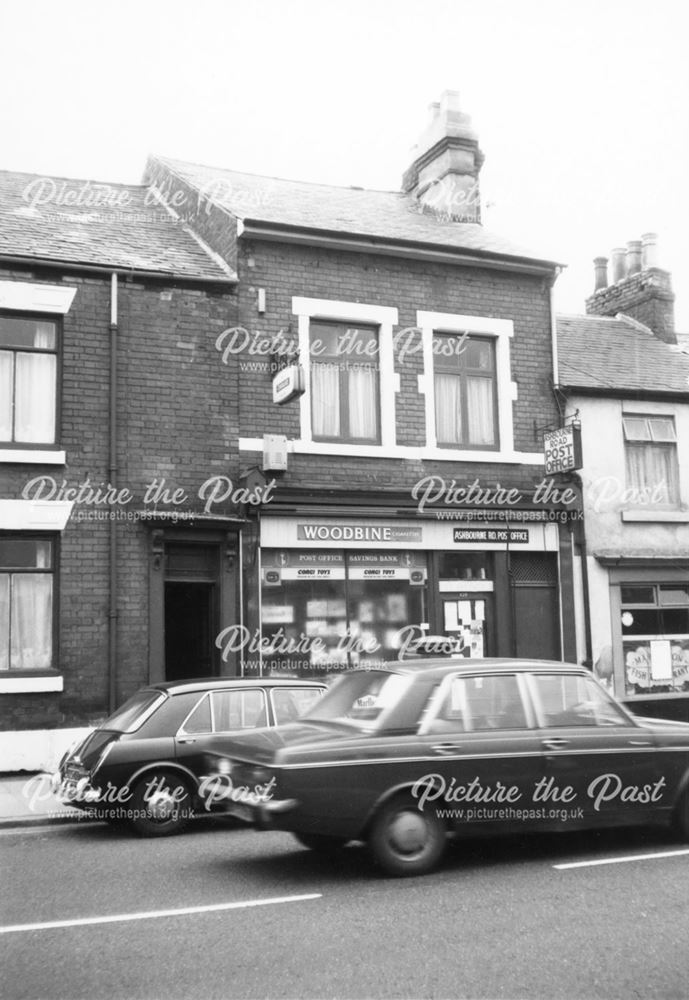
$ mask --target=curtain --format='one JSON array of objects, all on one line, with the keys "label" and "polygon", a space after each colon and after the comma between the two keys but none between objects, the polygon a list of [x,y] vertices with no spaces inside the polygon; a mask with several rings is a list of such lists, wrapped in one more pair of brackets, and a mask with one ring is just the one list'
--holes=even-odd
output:
[{"label": "curtain", "polygon": [[12,430],[12,379],[13,357],[12,352],[0,351],[0,441],[12,441]]},{"label": "curtain", "polygon": [[468,443],[475,445],[495,445],[495,440],[493,393],[493,383],[491,379],[476,377],[467,377]]},{"label": "curtain", "polygon": [[9,637],[10,633],[9,596],[9,589],[10,579],[9,574],[0,574],[0,671],[9,669]]},{"label": "curtain", "polygon": [[46,322],[36,322],[33,347],[46,350],[54,350],[56,345],[55,342],[55,324]]},{"label": "curtain", "polygon": [[36,443],[53,443],[55,435],[56,356],[52,355],[34,354],[17,352],[16,359],[15,441],[19,442]]},{"label": "curtain", "polygon": [[377,371],[372,367],[362,366],[348,372],[349,392],[349,437],[357,439],[377,440],[378,434],[377,407]]},{"label": "curtain", "polygon": [[315,437],[340,437],[340,412],[339,371],[337,366],[329,364],[313,364],[311,370],[312,424],[312,432]]},{"label": "curtain", "polygon": [[639,501],[650,500],[652,492],[657,502],[667,504],[679,504],[677,461],[675,445],[667,446],[655,444],[637,444],[627,443],[626,450],[627,481],[630,488],[642,492]]},{"label": "curtain", "polygon": [[16,669],[33,670],[50,668],[52,664],[52,577],[47,574],[13,574],[12,583],[11,624],[11,666]]},{"label": "curtain", "polygon": [[460,380],[456,375],[436,373],[435,378],[435,411],[437,444],[460,444],[462,440],[462,430]]}]

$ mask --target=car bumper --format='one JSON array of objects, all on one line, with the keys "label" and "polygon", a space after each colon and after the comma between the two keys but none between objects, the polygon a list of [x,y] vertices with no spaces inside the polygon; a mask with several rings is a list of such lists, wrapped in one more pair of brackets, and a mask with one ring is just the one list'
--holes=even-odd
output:
[{"label": "car bumper", "polygon": [[297,799],[285,799],[281,800],[270,800],[256,805],[251,808],[254,815],[254,822],[257,827],[264,830],[275,829],[280,829],[285,816],[291,812],[297,807],[298,803]]},{"label": "car bumper", "polygon": [[51,789],[54,795],[64,803],[83,808],[87,808],[99,802],[101,798],[101,790],[92,785],[88,776],[75,777],[64,774],[58,770],[51,777]]}]

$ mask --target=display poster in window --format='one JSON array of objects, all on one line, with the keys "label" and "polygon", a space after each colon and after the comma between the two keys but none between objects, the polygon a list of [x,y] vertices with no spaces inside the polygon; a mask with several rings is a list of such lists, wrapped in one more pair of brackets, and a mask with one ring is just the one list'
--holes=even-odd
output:
[{"label": "display poster in window", "polygon": [[340,552],[323,550],[302,551],[298,550],[265,550],[262,554],[262,575],[265,583],[273,583],[285,580],[345,580],[345,567],[344,554]]},{"label": "display poster in window", "polygon": [[422,585],[426,579],[426,562],[424,553],[410,552],[349,552],[347,556],[348,577],[352,580],[404,580],[414,585]]}]

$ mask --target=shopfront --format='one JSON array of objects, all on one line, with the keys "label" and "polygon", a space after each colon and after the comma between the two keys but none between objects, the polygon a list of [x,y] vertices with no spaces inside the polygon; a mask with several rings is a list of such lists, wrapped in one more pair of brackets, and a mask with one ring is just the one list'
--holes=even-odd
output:
[{"label": "shopfront", "polygon": [[395,519],[315,517],[303,516],[263,516],[260,531],[260,660],[245,658],[244,671],[286,672],[307,676],[435,652],[474,657],[518,655],[559,658],[562,647],[558,593],[559,563],[559,526],[544,520],[466,523]]},{"label": "shopfront", "polygon": [[644,566],[620,559],[619,564],[609,569],[613,648],[612,679],[616,695],[629,704],[633,711],[654,716],[689,720],[689,564],[682,568],[677,560],[665,566],[651,560]]}]

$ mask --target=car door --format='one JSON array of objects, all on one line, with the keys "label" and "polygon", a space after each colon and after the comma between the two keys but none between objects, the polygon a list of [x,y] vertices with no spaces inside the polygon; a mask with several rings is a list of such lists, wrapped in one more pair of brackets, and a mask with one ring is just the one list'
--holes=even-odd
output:
[{"label": "car door", "polygon": [[206,692],[186,718],[175,737],[175,750],[178,761],[199,777],[207,771],[206,753],[223,753],[224,737],[228,734],[250,730],[270,724],[269,709],[265,690],[260,687],[243,687],[225,688]]},{"label": "car door", "polygon": [[446,678],[420,728],[420,736],[428,770],[425,778],[419,779],[413,793],[422,808],[433,808],[458,832],[467,832],[476,827],[488,826],[493,832],[507,832],[538,823],[531,804],[531,790],[540,773],[542,752],[523,678],[516,672],[482,673],[460,673]]},{"label": "car door", "polygon": [[662,805],[663,787],[660,758],[653,733],[639,726],[591,676],[578,673],[538,671],[531,674],[528,680],[540,729],[540,739],[543,752],[543,776],[538,800],[545,805],[567,807],[563,811],[563,821],[568,828],[643,823]]}]

